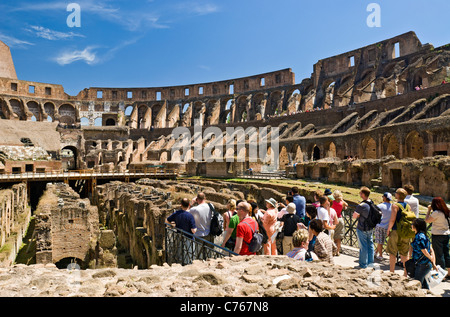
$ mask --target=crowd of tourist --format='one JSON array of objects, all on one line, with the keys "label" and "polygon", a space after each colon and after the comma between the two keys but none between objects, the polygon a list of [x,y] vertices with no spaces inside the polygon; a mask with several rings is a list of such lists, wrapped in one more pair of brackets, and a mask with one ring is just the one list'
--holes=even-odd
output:
[{"label": "crowd of tourist", "polygon": [[[218,241],[222,248],[228,249],[239,255],[274,255],[281,254],[300,261],[322,261],[334,263],[334,257],[341,254],[341,242],[344,236],[344,212],[350,205],[345,201],[341,191],[328,189],[324,191],[318,190],[314,193],[314,203],[308,204],[297,187],[293,187],[286,195],[284,201],[277,202],[273,197],[264,201],[264,208],[259,208],[256,200],[252,198],[245,200],[228,200],[227,210],[223,215],[223,232],[218,238],[210,234],[212,204],[207,203],[205,193],[200,193],[192,200],[185,198],[181,200],[181,209],[173,214],[167,219],[167,223],[174,223],[177,228],[211,242]],[[375,260],[382,260],[384,251],[388,254],[390,271],[394,272],[399,254],[404,269],[404,275],[408,274],[406,269],[408,260],[412,259],[416,268],[414,277],[422,283],[423,288],[428,288],[425,276],[438,265],[448,270],[447,280],[450,275],[450,260],[449,249],[450,225],[449,210],[443,199],[439,197],[434,198],[425,217],[419,218],[419,200],[413,196],[414,188],[408,185],[395,191],[395,199],[391,193],[384,193],[382,202],[377,205],[370,199],[371,191],[366,187],[361,187],[359,194],[362,202],[354,209],[352,217],[357,223],[356,230],[359,248],[359,268],[363,269],[373,266]],[[370,220],[371,209],[375,206],[382,215],[381,220],[374,226]],[[263,246],[258,250],[251,250],[250,246],[256,233],[260,233]],[[403,223],[405,214],[410,216],[409,235],[405,235],[405,229]],[[431,240],[427,233],[427,224],[431,224]]]},{"label": "crowd of tourist", "polygon": [[[449,209],[441,197],[434,198],[429,206],[425,218],[421,218],[419,212],[419,200],[413,196],[414,189],[412,185],[407,185],[403,188],[397,189],[393,197],[391,193],[387,192],[383,194],[383,202],[377,206],[382,214],[381,221],[375,227],[371,226],[369,214],[374,203],[370,200],[370,190],[366,187],[361,188],[360,195],[362,202],[356,208],[352,218],[357,219],[357,233],[359,248],[359,268],[366,268],[373,265],[375,259],[381,260],[383,256],[383,249],[386,244],[386,251],[389,256],[389,270],[394,272],[399,254],[404,272],[404,276],[410,276],[422,282],[422,287],[428,290],[429,286],[425,277],[433,268],[437,272],[437,265],[447,271],[447,280],[450,275],[450,256],[449,252],[450,222],[450,214]],[[412,263],[415,270],[413,274],[408,268],[408,261]],[[431,224],[431,240],[428,234],[427,224]]]}]

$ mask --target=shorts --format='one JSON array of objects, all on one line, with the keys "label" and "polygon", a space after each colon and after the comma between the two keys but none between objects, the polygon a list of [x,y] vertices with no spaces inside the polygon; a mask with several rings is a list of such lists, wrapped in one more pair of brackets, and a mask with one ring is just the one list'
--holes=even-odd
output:
[{"label": "shorts", "polygon": [[389,238],[388,238],[386,251],[390,254],[396,256],[398,252],[401,256],[408,256],[410,247],[410,239],[401,239],[398,237],[397,230],[392,230],[389,235]]},{"label": "shorts", "polygon": [[343,218],[342,217],[337,219],[339,220],[334,231],[334,240],[342,240],[344,237],[344,231],[345,227]]},{"label": "shorts", "polygon": [[378,244],[384,245],[386,241],[387,235],[387,229],[377,226],[374,231],[374,242]]}]

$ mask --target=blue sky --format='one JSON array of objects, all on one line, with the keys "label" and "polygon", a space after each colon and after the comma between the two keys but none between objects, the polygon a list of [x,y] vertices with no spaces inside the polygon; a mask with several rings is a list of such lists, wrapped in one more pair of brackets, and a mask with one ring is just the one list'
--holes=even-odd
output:
[{"label": "blue sky", "polygon": [[[415,31],[422,43],[431,43],[437,47],[450,43],[448,17],[450,10],[450,0],[419,1],[415,0],[386,0],[382,1],[364,0],[323,0],[319,1],[291,0],[270,1],[266,0],[139,0],[135,1],[117,0],[73,0],[81,7],[81,27],[69,28],[66,21],[71,12],[67,12],[67,5],[73,1],[9,0],[0,0],[0,39],[10,46],[19,79],[63,85],[68,94],[75,95],[84,88],[95,87],[155,87],[201,83],[243,77],[290,67],[296,74],[297,83],[311,75],[315,63],[319,60],[364,46],[410,31]],[[367,26],[367,6],[374,1],[381,6],[381,28],[371,28]]]}]

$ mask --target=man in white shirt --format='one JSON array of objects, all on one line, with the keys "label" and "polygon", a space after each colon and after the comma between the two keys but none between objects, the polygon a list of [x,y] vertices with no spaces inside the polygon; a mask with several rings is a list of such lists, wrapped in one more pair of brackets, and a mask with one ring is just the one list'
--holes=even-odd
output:
[{"label": "man in white shirt", "polygon": [[411,211],[415,213],[416,217],[419,218],[419,200],[413,196],[414,191],[414,187],[411,185],[409,184],[402,187],[406,190],[408,194],[404,200],[404,201],[410,205],[411,209]]},{"label": "man in white shirt", "polygon": [[193,215],[197,229],[195,236],[206,240],[214,243],[214,237],[210,233],[211,220],[212,214],[209,206],[207,203],[206,198],[204,193],[198,193],[197,197],[193,199],[191,205],[197,204],[197,206],[190,208],[189,212]]}]

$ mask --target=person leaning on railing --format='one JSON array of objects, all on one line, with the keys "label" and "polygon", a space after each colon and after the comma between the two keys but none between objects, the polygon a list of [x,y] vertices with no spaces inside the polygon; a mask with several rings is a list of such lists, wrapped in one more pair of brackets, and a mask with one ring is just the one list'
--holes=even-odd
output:
[{"label": "person leaning on railing", "polygon": [[181,201],[181,209],[177,211],[170,216],[166,219],[166,223],[172,225],[173,221],[175,223],[175,227],[189,233],[195,234],[197,232],[197,228],[195,222],[195,220],[192,214],[188,212],[190,205],[189,199],[183,198]]}]

